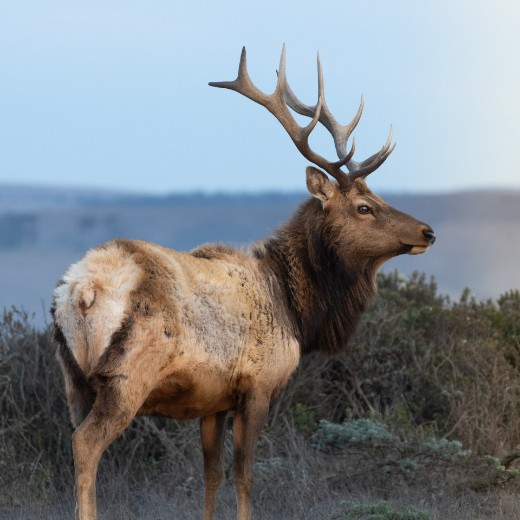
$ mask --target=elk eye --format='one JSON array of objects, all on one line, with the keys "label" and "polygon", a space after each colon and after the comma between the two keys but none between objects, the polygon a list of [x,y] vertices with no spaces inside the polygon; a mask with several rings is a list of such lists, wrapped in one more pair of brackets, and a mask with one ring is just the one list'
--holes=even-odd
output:
[{"label": "elk eye", "polygon": [[366,214],[371,213],[371,208],[367,205],[362,205],[358,206],[358,212],[361,214]]}]

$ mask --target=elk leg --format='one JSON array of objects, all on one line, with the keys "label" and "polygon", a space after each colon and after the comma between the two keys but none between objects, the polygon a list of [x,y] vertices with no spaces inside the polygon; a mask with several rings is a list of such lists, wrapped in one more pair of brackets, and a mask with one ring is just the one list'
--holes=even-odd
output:
[{"label": "elk leg", "polygon": [[227,412],[220,412],[200,419],[200,430],[203,454],[204,458],[204,477],[205,489],[204,510],[203,519],[208,520],[212,519],[215,508],[217,492],[223,478],[223,456],[222,456],[225,433],[225,423]]},{"label": "elk leg", "polygon": [[130,393],[125,380],[125,387],[118,381],[110,381],[102,386],[98,392],[92,409],[86,418],[73,433],[72,439],[75,474],[76,510],[76,520],[96,520],[96,488],[95,483],[98,464],[103,453],[107,448],[123,431],[134,417],[139,407],[136,402],[136,396]]},{"label": "elk leg", "polygon": [[95,392],[88,383],[83,373],[78,366],[71,352],[65,344],[59,346],[58,357],[60,361],[65,384],[66,395],[72,424],[76,428],[83,422],[90,411],[95,400]]},{"label": "elk leg", "polygon": [[250,496],[253,479],[252,472],[257,441],[262,428],[266,422],[269,408],[269,400],[254,394],[247,397],[242,406],[236,409],[233,427],[234,441],[235,480],[237,499],[237,520],[251,520],[251,501]]}]

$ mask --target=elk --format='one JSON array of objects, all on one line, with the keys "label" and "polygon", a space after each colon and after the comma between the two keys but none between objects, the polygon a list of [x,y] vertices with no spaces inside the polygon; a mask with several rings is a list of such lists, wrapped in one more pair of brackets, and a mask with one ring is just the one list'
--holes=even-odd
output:
[{"label": "elk", "polygon": [[[311,196],[274,235],[243,250],[216,244],[203,245],[189,252],[179,252],[144,241],[117,239],[88,251],[81,261],[71,265],[55,287],[51,309],[71,419],[75,428],[72,439],[75,470],[76,519],[91,520],[97,519],[95,481],[98,463],[104,450],[119,436],[136,415],[159,415],[181,420],[200,418],[200,431],[204,463],[204,520],[213,518],[217,492],[223,477],[223,444],[227,414],[233,413],[234,469],[238,520],[251,519],[250,495],[255,447],[272,401],[288,381],[303,354],[316,350],[331,354],[345,348],[361,314],[374,295],[376,270],[395,255],[424,253],[436,238],[431,227],[393,208],[369,190],[364,180],[392,153],[391,132],[383,148],[363,162],[354,162],[354,142],[347,153],[347,142],[362,115],[363,98],[355,118],[347,125],[339,125],[325,103],[322,71],[318,55],[318,100],[315,106],[306,106],[296,97],[286,81],[284,48],[281,58],[276,89],[270,96],[257,89],[249,77],[243,48],[237,80],[209,85],[234,90],[268,109],[283,126],[303,156],[316,166],[306,167],[307,187]],[[310,148],[308,138],[318,121],[331,133],[339,160],[331,163]],[[288,108],[312,119],[308,126],[300,127]]]}]

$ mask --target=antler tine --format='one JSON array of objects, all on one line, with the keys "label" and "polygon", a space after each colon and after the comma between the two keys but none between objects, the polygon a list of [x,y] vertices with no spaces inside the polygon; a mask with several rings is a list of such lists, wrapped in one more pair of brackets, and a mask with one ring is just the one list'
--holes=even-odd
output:
[{"label": "antler tine", "polygon": [[[353,154],[353,149],[347,154],[346,149],[347,141],[360,120],[363,111],[364,103],[364,99],[361,95],[361,101],[357,112],[351,122],[346,125],[339,124],[330,111],[326,103],[325,97],[323,93],[323,105],[320,117],[320,121],[333,137],[337,154],[340,161],[334,163],[334,167],[338,168],[346,164],[351,158]],[[296,96],[286,81],[284,91],[286,102],[291,109],[298,113],[312,118],[316,112],[317,106],[310,106],[303,103]],[[322,68],[318,52],[317,62],[318,61],[319,76],[322,80]]]},{"label": "antler tine", "polygon": [[394,150],[396,143],[391,146],[393,131],[392,126],[390,126],[390,131],[385,145],[377,152],[363,161],[357,162],[351,160],[345,163],[348,169],[351,177],[356,178],[360,177],[364,178],[367,176],[383,164],[388,157]]},{"label": "antler tine", "polygon": [[248,73],[247,68],[246,50],[244,45],[242,49],[237,77],[235,80],[231,81],[213,82],[209,82],[209,85],[220,88],[226,88],[235,91],[264,106],[267,101],[269,96],[258,89],[251,80]]},{"label": "antler tine", "polygon": [[323,81],[319,76],[319,92],[318,101],[313,114],[311,122],[305,127],[300,127],[290,112],[285,100],[284,92],[286,84],[285,66],[286,62],[284,44],[281,55],[277,85],[273,94],[268,95],[260,91],[252,82],[247,72],[245,47],[243,48],[237,77],[234,81],[210,82],[208,85],[233,90],[264,106],[275,116],[285,129],[303,156],[332,175],[337,178],[345,174],[337,169],[334,165],[312,150],[308,143],[308,137],[319,121],[323,104]]},{"label": "antler tine", "polygon": [[[358,110],[351,122],[346,125],[339,124],[330,111],[323,95],[323,104],[320,117],[320,121],[333,137],[336,150],[339,160],[332,165],[338,169],[345,165],[350,172],[349,177],[354,178],[365,177],[379,167],[386,159],[395,148],[395,143],[390,149],[392,133],[392,126],[386,142],[382,149],[363,161],[357,162],[352,160],[355,150],[355,141],[353,137],[351,151],[347,154],[346,149],[347,141],[359,122],[364,108],[364,96],[362,95]],[[311,117],[315,116],[317,106],[310,106],[303,103],[299,100],[292,90],[289,84],[285,81],[285,98],[289,107],[299,114]],[[318,66],[320,73],[320,78],[322,74],[320,61],[318,54]]]},{"label": "antler tine", "polygon": [[302,154],[307,158],[309,154],[314,154],[315,159],[320,159],[326,163],[326,160],[313,152],[308,145],[308,137],[318,122],[321,113],[323,94],[323,84],[322,79],[318,78],[319,89],[318,90],[318,101],[316,107],[316,112],[312,116],[311,122],[305,127],[300,127],[292,116],[286,105],[284,94],[285,86],[287,85],[286,74],[286,52],[284,43],[281,53],[278,78],[276,87],[271,97],[276,101],[272,106],[265,105],[282,124]]}]

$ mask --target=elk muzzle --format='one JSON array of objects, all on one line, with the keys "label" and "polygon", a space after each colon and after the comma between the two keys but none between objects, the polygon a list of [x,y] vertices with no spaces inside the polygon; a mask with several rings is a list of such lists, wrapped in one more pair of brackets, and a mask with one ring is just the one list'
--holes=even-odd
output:
[{"label": "elk muzzle", "polygon": [[421,254],[427,251],[430,246],[433,245],[436,240],[436,236],[432,228],[427,225],[423,225],[422,231],[422,235],[423,243],[419,243],[415,244],[405,243],[401,241],[402,246],[400,250],[400,254],[409,254],[414,255]]}]

